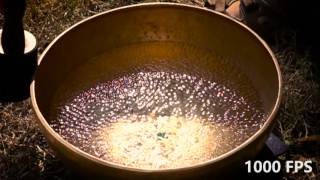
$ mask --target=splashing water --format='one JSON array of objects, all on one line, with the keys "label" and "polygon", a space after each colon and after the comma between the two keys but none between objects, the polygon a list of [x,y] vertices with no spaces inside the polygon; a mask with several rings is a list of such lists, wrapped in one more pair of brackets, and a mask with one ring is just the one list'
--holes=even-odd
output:
[{"label": "splashing water", "polygon": [[133,73],[104,83],[98,84],[77,94],[58,108],[55,120],[51,122],[51,126],[65,139],[82,150],[104,160],[129,167],[151,169],[175,168],[188,166],[204,162],[227,152],[241,144],[256,132],[264,124],[264,113],[259,103],[250,101],[244,97],[239,96],[237,90],[229,88],[221,84],[204,79],[200,77],[181,73],[160,71],[155,72],[149,71]]}]

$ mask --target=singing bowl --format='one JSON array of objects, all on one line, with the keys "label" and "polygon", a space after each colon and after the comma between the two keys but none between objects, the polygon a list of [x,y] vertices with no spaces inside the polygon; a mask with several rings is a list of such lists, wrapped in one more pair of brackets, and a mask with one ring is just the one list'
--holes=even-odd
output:
[{"label": "singing bowl", "polygon": [[[273,127],[281,96],[281,78],[279,66],[273,53],[264,41],[254,32],[249,28],[242,24],[223,14],[206,9],[192,6],[168,3],[148,3],[117,8],[95,15],[76,24],[62,33],[48,46],[39,59],[38,68],[31,86],[31,97],[33,108],[37,117],[39,125],[48,142],[62,160],[72,168],[91,177],[142,178],[168,178],[168,179],[200,176],[209,173],[216,175],[226,174],[235,166],[244,166],[244,161],[253,158],[262,148],[266,139]],[[148,63],[148,59],[139,59],[138,55],[133,52],[121,52],[128,57],[132,56],[132,60],[122,61],[112,61],[106,60],[102,67],[96,67],[75,75],[80,78],[65,82],[78,66],[92,60],[96,56],[115,48],[144,42],[177,42],[177,44],[190,44],[207,51],[212,51],[221,58],[231,62],[245,74],[259,94],[267,116],[265,122],[257,132],[239,146],[228,152],[218,157],[202,163],[180,168],[164,169],[141,169],[126,167],[102,160],[82,151],[64,139],[50,127],[50,109],[52,105],[53,98],[62,85],[64,90],[59,92],[60,99],[68,98],[74,92],[78,91],[86,85],[96,82],[98,77],[103,76],[107,79],[111,79],[120,72],[124,72],[134,66]],[[226,74],[223,67],[214,67],[214,63],[204,61],[200,54],[195,56],[189,61],[199,70],[205,72],[219,71]],[[150,56],[165,61],[164,56],[184,56],[174,51],[166,51],[166,47],[156,49],[146,48],[145,52]],[[169,65],[175,63],[179,58],[174,61],[168,61]]]}]

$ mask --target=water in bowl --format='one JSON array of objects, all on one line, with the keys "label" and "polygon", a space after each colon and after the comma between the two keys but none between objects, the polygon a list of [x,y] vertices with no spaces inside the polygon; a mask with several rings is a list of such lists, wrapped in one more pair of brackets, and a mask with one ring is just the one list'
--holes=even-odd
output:
[{"label": "water in bowl", "polygon": [[[241,144],[261,128],[265,121],[265,115],[258,95],[249,82],[240,85],[224,80],[223,73],[212,73],[214,78],[207,78],[200,73],[189,73],[191,70],[179,71],[174,68],[136,68],[129,73],[119,75],[111,79],[96,83],[75,93],[57,106],[50,124],[63,138],[83,151],[101,159],[123,166],[145,169],[161,169],[186,167],[208,161],[229,151]],[[239,77],[243,75],[237,71],[233,71],[224,70],[233,76],[232,72]],[[124,52],[128,52],[132,49],[139,52],[140,47],[125,49]],[[167,43],[166,47],[173,51],[176,46],[170,47]],[[196,50],[192,48],[184,52],[191,52]],[[98,62],[95,69],[102,67]]]}]

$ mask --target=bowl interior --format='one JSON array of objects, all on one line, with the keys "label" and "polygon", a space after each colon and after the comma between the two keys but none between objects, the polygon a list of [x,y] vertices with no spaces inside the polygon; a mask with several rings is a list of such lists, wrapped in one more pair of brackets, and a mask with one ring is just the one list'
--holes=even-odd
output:
[{"label": "bowl interior", "polygon": [[279,95],[279,74],[275,60],[267,46],[249,30],[245,27],[222,15],[197,8],[163,5],[165,6],[155,6],[149,5],[148,7],[140,6],[103,13],[78,24],[64,33],[49,46],[40,59],[41,62],[36,73],[34,88],[36,102],[43,117],[50,123],[54,120],[52,113],[58,105],[83,90],[93,86],[98,83],[109,81],[130,74],[142,71],[163,72],[173,71],[201,77],[236,89],[239,95],[254,101],[258,98],[265,115],[265,120],[274,109]]}]

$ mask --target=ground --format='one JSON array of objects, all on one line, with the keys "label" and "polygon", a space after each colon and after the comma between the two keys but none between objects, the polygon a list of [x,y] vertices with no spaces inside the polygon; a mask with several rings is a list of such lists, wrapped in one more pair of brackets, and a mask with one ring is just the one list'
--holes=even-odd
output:
[{"label": "ground", "polygon": [[[270,45],[275,53],[280,64],[283,75],[284,88],[283,97],[277,122],[275,129],[275,133],[289,146],[289,150],[278,158],[284,160],[303,160],[310,159],[314,162],[313,167],[313,172],[308,174],[291,174],[283,173],[283,179],[320,179],[320,120],[320,107],[319,76],[315,67],[315,60],[311,56],[307,48],[297,51],[296,30],[286,29],[274,35],[274,41]],[[15,179],[65,179],[70,176],[68,169],[64,167],[61,161],[57,159],[41,134],[35,120],[34,115],[31,109],[30,101],[29,99],[22,102],[14,103],[0,103],[0,180]],[[39,45],[39,53],[61,32],[76,22],[94,14],[113,8],[125,5],[149,1],[120,0],[28,0],[28,6],[24,20],[25,24],[25,29],[30,31],[37,37]],[[178,0],[173,2],[192,4],[199,6],[204,6],[203,0]],[[3,24],[3,18],[0,16],[0,23]]]}]

